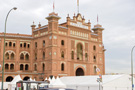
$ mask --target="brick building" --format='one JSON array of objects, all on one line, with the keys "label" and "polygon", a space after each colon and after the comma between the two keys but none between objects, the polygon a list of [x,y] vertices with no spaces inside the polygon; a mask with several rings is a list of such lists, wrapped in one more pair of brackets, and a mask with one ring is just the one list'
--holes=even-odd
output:
[{"label": "brick building", "polygon": [[[5,49],[5,65],[4,81],[11,81],[14,77],[16,75],[20,74],[22,79],[26,80],[31,77],[33,79],[40,80],[44,80],[45,77],[48,77],[52,75],[55,76],[71,76],[90,75],[94,75],[96,74],[96,70],[97,66],[101,71],[101,74],[105,74],[105,62],[104,51],[105,51],[102,40],[102,31],[104,30],[101,25],[97,24],[91,30],[91,25],[90,21],[86,23],[84,17],[83,18],[79,12],[78,14],[73,16],[73,19],[70,18],[68,14],[66,23],[59,24],[59,21],[60,17],[55,13],[53,12],[49,14],[49,16],[45,18],[48,20],[48,24],[42,26],[40,23],[36,28],[36,25],[31,25],[32,29],[32,35],[16,34],[8,33],[6,34]],[[2,66],[3,58],[3,53],[4,37],[4,33],[0,33],[0,63]],[[1,78],[2,74],[0,71],[0,76]],[[2,68],[0,68],[1,72]]]}]

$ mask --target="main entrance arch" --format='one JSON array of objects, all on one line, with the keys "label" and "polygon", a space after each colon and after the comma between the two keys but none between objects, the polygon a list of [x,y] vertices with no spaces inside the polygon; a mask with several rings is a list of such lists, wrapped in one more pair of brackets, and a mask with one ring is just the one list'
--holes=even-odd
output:
[{"label": "main entrance arch", "polygon": [[6,78],[6,82],[11,82],[13,79],[13,77],[9,76]]},{"label": "main entrance arch", "polygon": [[76,71],[76,76],[84,76],[84,72],[82,68],[78,68]]},{"label": "main entrance arch", "polygon": [[26,77],[25,76],[23,80],[26,81],[31,78],[27,76]]}]

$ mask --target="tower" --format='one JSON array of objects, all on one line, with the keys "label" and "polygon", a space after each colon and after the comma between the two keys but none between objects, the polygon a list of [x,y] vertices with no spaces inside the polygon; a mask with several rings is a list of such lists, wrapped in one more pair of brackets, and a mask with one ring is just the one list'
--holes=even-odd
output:
[{"label": "tower", "polygon": [[105,29],[101,26],[103,25],[98,24],[98,18],[97,20],[97,24],[93,26],[95,27],[91,29],[94,31],[94,34],[98,35],[99,48],[98,52],[99,50],[99,54],[98,57],[99,61],[98,64],[99,62],[98,68],[102,69],[102,74],[105,74],[105,54],[104,56],[105,51],[102,38],[102,31]]}]

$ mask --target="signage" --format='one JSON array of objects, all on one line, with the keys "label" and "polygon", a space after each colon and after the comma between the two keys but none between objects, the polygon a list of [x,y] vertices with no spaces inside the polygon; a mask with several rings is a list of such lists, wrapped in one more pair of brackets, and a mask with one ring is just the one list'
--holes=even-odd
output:
[{"label": "signage", "polygon": [[21,90],[21,83],[17,83],[17,90]]},{"label": "signage", "polygon": [[21,87],[21,83],[17,83],[17,87]]},{"label": "signage", "polygon": [[96,72],[100,72],[100,69],[98,68],[96,68]]},{"label": "signage", "polygon": [[100,82],[102,82],[102,75],[100,73],[100,69],[98,68],[96,68],[96,71],[99,76]]},{"label": "signage", "polygon": [[81,22],[77,22],[77,23],[70,22],[70,25],[82,28],[87,29],[88,29],[88,26],[83,25]]},{"label": "signage", "polygon": [[134,84],[132,84],[132,88],[134,88]]}]

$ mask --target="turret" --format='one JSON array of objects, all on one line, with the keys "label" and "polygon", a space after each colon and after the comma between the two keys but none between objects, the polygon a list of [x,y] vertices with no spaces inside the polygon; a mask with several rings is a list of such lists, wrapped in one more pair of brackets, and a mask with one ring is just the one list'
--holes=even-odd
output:
[{"label": "turret", "polygon": [[31,24],[32,32],[32,38],[34,36],[33,32],[35,29],[36,25],[34,25],[34,21],[32,26]]},{"label": "turret", "polygon": [[95,32],[93,33],[97,34],[99,37],[99,41],[102,41],[102,31],[105,29],[101,26],[103,25],[97,24],[93,26],[95,27],[91,29]]},{"label": "turret", "polygon": [[55,33],[58,31],[58,20],[61,18],[58,16],[59,15],[54,12],[53,12],[51,13],[50,13],[48,17],[45,18],[48,20],[48,32]]}]

